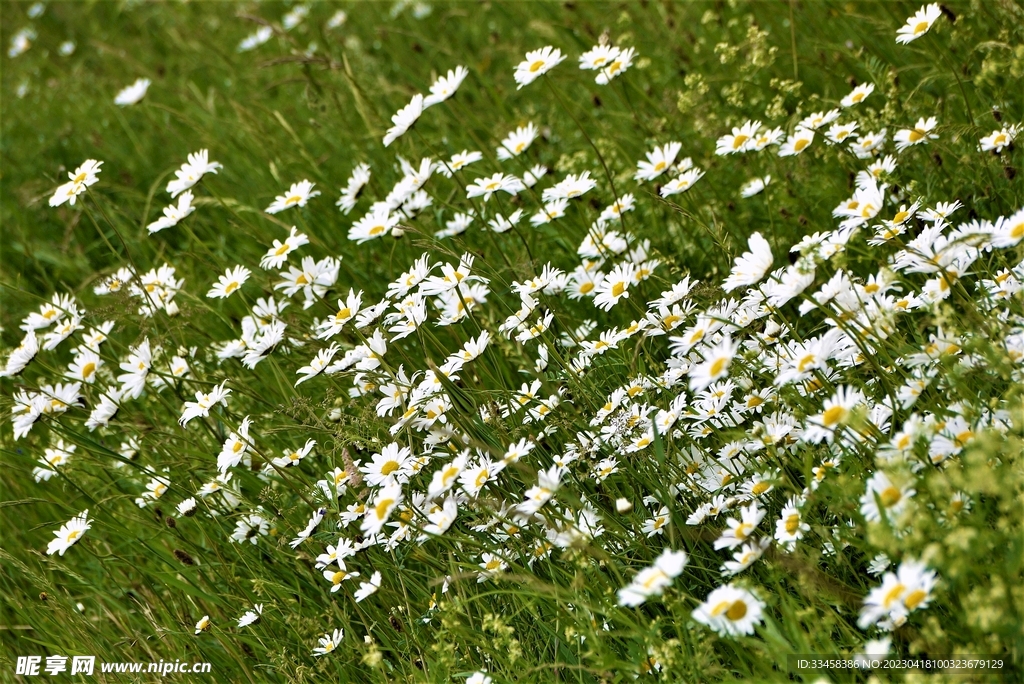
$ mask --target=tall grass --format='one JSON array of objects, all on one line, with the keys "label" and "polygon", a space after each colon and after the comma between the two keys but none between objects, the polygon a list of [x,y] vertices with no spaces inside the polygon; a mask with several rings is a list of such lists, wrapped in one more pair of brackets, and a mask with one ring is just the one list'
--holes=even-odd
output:
[{"label": "tall grass", "polygon": [[[999,656],[1005,682],[1022,677],[1024,426],[1020,396],[1023,343],[1020,148],[980,151],[983,138],[1024,120],[1024,12],[1013,2],[947,3],[928,31],[905,46],[894,38],[920,6],[906,3],[495,2],[483,3],[46,3],[3,3],[2,9],[2,343],[15,359],[29,314],[60,301],[37,343],[81,312],[82,328],[0,380],[2,475],[1,672],[12,679],[18,655],[91,654],[104,661],[210,661],[216,681],[462,681],[483,670],[495,682],[816,681],[824,672],[789,672],[789,654],[853,655],[885,646],[892,656]],[[173,200],[166,188],[190,153],[203,149],[222,167],[193,186],[195,212],[166,230],[147,230]],[[349,232],[378,202],[399,195],[429,157],[422,206],[388,207],[395,231],[362,243]],[[93,328],[113,321],[97,371],[61,406],[48,401]],[[453,96],[425,110],[408,131],[384,147],[393,115],[459,64],[469,72]],[[129,356],[147,341],[154,358],[138,398],[124,398],[108,425],[87,425],[103,394],[125,386]],[[799,155],[778,155],[809,115],[835,109],[858,130],[841,144],[827,141],[828,124]],[[598,44],[637,50],[631,66],[604,86],[576,60]],[[723,541],[747,510],[765,513],[755,530],[740,533],[762,555],[732,577]],[[750,120],[782,134],[758,151],[716,155],[716,142]],[[467,477],[431,501],[430,480],[460,455],[487,470],[482,488]],[[49,206],[55,190],[87,158],[104,162],[95,182],[71,203]],[[568,58],[520,89],[512,76],[527,52],[551,45]],[[360,546],[336,592],[316,561],[340,537]],[[380,318],[321,335],[353,289],[363,309],[388,298]],[[525,180],[538,164],[548,171],[536,184],[484,199],[469,190],[498,171]],[[445,293],[441,280],[396,295],[398,280],[424,254],[432,276],[473,275]],[[322,289],[278,287],[306,256],[328,267]],[[59,528],[87,508],[91,527],[59,556],[45,553]],[[410,462],[373,484],[372,459],[389,445],[410,450]],[[674,140],[681,148],[652,181],[636,180],[639,160]],[[309,238],[278,268],[261,268],[261,259],[294,228]],[[358,163],[372,172],[350,214],[334,204]],[[559,208],[544,191],[585,173],[595,185]],[[265,209],[305,178],[322,194],[273,214]],[[221,274],[240,264],[252,275],[225,299],[206,296]],[[896,570],[905,586],[875,619],[859,619]],[[501,140],[531,122],[539,135],[522,153],[499,159]],[[218,455],[250,419],[245,461],[218,468]],[[376,537],[366,525],[397,480],[403,496]],[[231,394],[181,426],[184,406],[221,385]],[[299,370],[335,343],[334,367],[300,383]],[[114,95],[141,76],[153,81],[138,103],[118,107]],[[642,579],[665,551],[686,552],[685,567]],[[275,319],[286,326],[281,341],[257,353],[253,336]],[[828,673],[829,681],[901,680],[882,670]],[[440,165],[465,149],[483,157],[446,178]],[[684,159],[705,174],[676,195],[662,190],[686,171]],[[458,516],[441,535],[429,531],[446,497]],[[885,129],[884,144],[859,157],[850,142]],[[910,674],[907,681],[983,681],[987,675]],[[449,360],[474,339],[488,344],[460,367]],[[26,400],[40,416],[23,435],[14,430]],[[881,189],[881,206],[855,220],[869,188]],[[794,501],[800,514],[798,540],[782,535]],[[860,174],[889,154],[896,166],[868,180]],[[459,213],[473,218],[465,232],[440,237]],[[859,84],[875,86],[862,103],[839,104]],[[636,207],[602,220],[602,213],[629,194]],[[329,654],[313,653],[336,628],[345,634]],[[237,47],[264,26],[270,39],[248,51]],[[324,517],[306,540],[290,545],[320,508]],[[267,524],[237,539],[231,537],[254,514]],[[741,592],[724,604],[707,598],[726,584]],[[219,473],[230,473],[225,493],[203,494]],[[571,298],[589,273],[610,280]],[[357,602],[355,594],[378,571],[380,588]],[[624,293],[609,287],[617,267],[630,273]],[[742,198],[744,184],[771,176],[762,192]],[[239,627],[239,617],[260,604],[259,622]],[[520,223],[503,232],[490,229],[521,211]],[[365,345],[388,339],[375,365]],[[225,342],[241,339],[241,355],[228,359]],[[898,130],[918,143],[897,152]],[[392,412],[377,403],[401,388]],[[259,299],[288,304],[271,316]],[[628,586],[642,594],[639,607],[623,597]],[[822,337],[813,363],[799,360]],[[738,348],[713,362],[730,339]],[[860,206],[834,215],[853,196]]]}]

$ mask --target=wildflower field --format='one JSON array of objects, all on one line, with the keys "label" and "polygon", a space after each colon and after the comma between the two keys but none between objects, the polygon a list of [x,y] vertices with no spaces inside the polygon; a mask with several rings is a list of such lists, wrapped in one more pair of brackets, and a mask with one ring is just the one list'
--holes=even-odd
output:
[{"label": "wildflower field", "polygon": [[[210,674],[169,673],[169,679],[229,682],[441,682],[1024,681],[1024,172],[1018,136],[1024,121],[1024,6],[1016,0],[908,4],[901,2],[416,2],[5,2],[2,6],[2,174],[0,262],[0,680],[158,681],[151,673],[72,673],[69,660],[210,663]],[[850,665],[794,667],[795,658],[828,658]],[[919,665],[922,657],[974,665]]]}]

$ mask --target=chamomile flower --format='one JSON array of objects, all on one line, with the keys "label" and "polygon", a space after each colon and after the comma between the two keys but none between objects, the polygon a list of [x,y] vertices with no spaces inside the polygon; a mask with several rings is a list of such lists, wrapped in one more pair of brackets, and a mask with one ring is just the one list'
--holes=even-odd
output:
[{"label": "chamomile flower", "polygon": [[815,131],[824,126],[833,123],[840,115],[840,109],[833,109],[826,112],[817,112],[809,115],[800,121],[797,125],[797,129],[805,129]]},{"label": "chamomile flower", "polygon": [[224,275],[220,276],[217,283],[215,283],[207,293],[207,298],[226,298],[241,287],[248,279],[251,275],[251,271],[243,266],[239,265],[232,268],[227,269]]},{"label": "chamomile flower", "polygon": [[312,439],[308,439],[302,447],[297,449],[284,449],[281,456],[272,460],[273,465],[279,468],[297,466],[311,451],[316,444],[316,440]]},{"label": "chamomile flower", "polygon": [[463,66],[458,66],[453,70],[448,70],[447,75],[441,76],[431,85],[429,90],[430,94],[423,99],[423,108],[425,109],[448,99],[454,95],[468,74],[468,70]]},{"label": "chamomile flower", "polygon": [[64,439],[59,439],[56,445],[45,449],[43,457],[39,459],[40,466],[33,468],[33,477],[36,482],[44,482],[48,481],[57,473],[58,469],[62,468],[70,461],[72,456],[77,449],[77,446],[73,444],[65,444]]},{"label": "chamomile flower", "polygon": [[243,39],[236,48],[237,52],[244,52],[252,50],[269,41],[275,31],[270,25],[263,25]]},{"label": "chamomile flower", "polygon": [[140,78],[117,93],[114,100],[115,105],[123,107],[138,103],[146,94],[151,83],[150,79],[144,78]]},{"label": "chamomile flower", "polygon": [[207,392],[199,391],[195,393],[196,398],[195,402],[189,401],[185,403],[179,423],[184,428],[194,417],[207,417],[211,408],[218,404],[227,405],[227,396],[231,393],[231,389],[225,389],[226,381]]},{"label": "chamomile flower", "polygon": [[765,510],[759,508],[755,500],[740,511],[740,518],[729,517],[727,521],[728,528],[714,543],[714,549],[729,548],[735,548],[748,540],[766,515]]},{"label": "chamomile flower", "polygon": [[293,206],[304,207],[310,199],[320,195],[320,191],[313,190],[315,184],[307,180],[303,180],[292,184],[287,192],[281,195],[276,196],[275,201],[264,211],[269,214],[277,214]]},{"label": "chamomile flower", "polygon": [[261,618],[263,608],[263,604],[255,604],[251,610],[247,610],[238,620],[237,625],[240,628],[245,627],[258,622]]},{"label": "chamomile flower", "polygon": [[865,396],[860,390],[850,386],[840,386],[832,397],[826,401],[821,413],[809,418],[802,438],[807,442],[818,443],[825,440],[831,443],[836,433],[849,421],[855,408],[866,401]]},{"label": "chamomile flower", "polygon": [[736,636],[753,634],[755,625],[762,622],[762,615],[765,604],[748,590],[730,584],[719,587],[710,593],[705,601],[693,611],[692,616],[695,620],[709,627],[722,636]]},{"label": "chamomile flower", "polygon": [[68,369],[67,375],[72,378],[78,380],[91,384],[95,382],[97,371],[104,366],[104,362],[94,350],[84,347],[79,347],[73,360]]},{"label": "chamomile flower", "polygon": [[362,291],[356,292],[350,288],[347,298],[343,300],[338,299],[338,310],[319,324],[317,339],[329,339],[341,332],[345,325],[359,314],[363,295]]},{"label": "chamomile flower", "polygon": [[732,270],[722,287],[727,293],[739,288],[755,284],[760,281],[771,268],[773,261],[773,257],[770,246],[760,233],[754,232],[748,240],[749,250],[736,259]]},{"label": "chamomile flower", "polygon": [[688,555],[683,551],[666,550],[662,552],[651,566],[639,572],[629,584],[618,591],[618,602],[620,606],[633,607],[641,605],[651,597],[661,595],[667,587],[671,586],[673,580],[681,574],[688,561]]},{"label": "chamomile flower", "polygon": [[894,484],[890,478],[882,471],[876,471],[867,482],[866,490],[860,499],[860,506],[861,514],[870,522],[879,522],[883,516],[891,520],[897,518],[905,508],[916,491],[908,485],[900,487]]},{"label": "chamomile flower", "polygon": [[524,61],[518,64],[514,72],[514,79],[517,84],[517,89],[521,89],[549,71],[563,61],[565,57],[558,48],[548,46],[526,53]]},{"label": "chamomile flower", "polygon": [[500,573],[508,569],[508,563],[498,555],[487,552],[480,555],[481,561],[478,566],[482,569],[478,574],[477,582],[481,583],[487,580],[495,577]]},{"label": "chamomile flower", "polygon": [[723,136],[717,140],[715,153],[718,155],[726,155],[746,152],[752,148],[752,143],[762,125],[760,121],[748,121],[740,127],[734,127],[731,133]]},{"label": "chamomile flower", "polygon": [[[270,524],[259,512],[253,512],[249,514],[244,515],[236,521],[236,526],[231,536],[232,543],[243,543],[248,540],[253,545],[257,544],[258,537],[267,535],[270,531]],[[245,626],[241,624],[238,626]]]},{"label": "chamomile flower", "polygon": [[370,240],[380,238],[395,230],[401,219],[399,213],[392,214],[386,204],[381,203],[371,208],[369,212],[352,225],[348,233],[348,239],[361,244]]},{"label": "chamomile flower", "polygon": [[783,508],[779,519],[776,523],[775,540],[788,551],[794,550],[797,542],[810,530],[810,526],[804,521],[800,510],[803,500],[798,497],[792,497]]},{"label": "chamomile flower", "polygon": [[78,196],[85,192],[88,187],[98,182],[98,175],[101,171],[100,167],[104,162],[92,159],[88,159],[73,171],[68,173],[69,182],[59,186],[49,200],[49,206],[56,207],[66,202],[72,205],[76,203]]},{"label": "chamomile flower", "polygon": [[383,139],[383,145],[387,147],[411,128],[419,118],[424,108],[424,98],[422,94],[416,94],[408,104],[393,115],[392,120],[393,125],[386,133]]},{"label": "chamomile flower", "polygon": [[902,44],[907,44],[918,38],[928,32],[936,20],[941,16],[942,12],[938,3],[931,3],[920,8],[913,16],[909,17],[904,25],[897,30],[896,42]]},{"label": "chamomile flower", "polygon": [[85,532],[91,529],[91,522],[88,518],[88,511],[87,509],[61,526],[59,530],[54,532],[55,539],[50,541],[46,551],[47,555],[52,555],[56,553],[62,557],[67,550],[81,539]]},{"label": "chamomile flower", "polygon": [[763,191],[771,181],[771,175],[765,175],[765,176],[752,179],[740,187],[740,195],[744,198],[748,198],[757,195]]},{"label": "chamomile flower", "polygon": [[681,173],[677,176],[667,181],[660,189],[659,193],[661,197],[665,198],[685,192],[691,188],[694,184],[704,176],[704,171],[698,168],[692,168]]},{"label": "chamomile flower", "polygon": [[998,154],[1013,143],[1019,131],[1019,126],[1004,126],[1002,129],[994,131],[989,135],[982,137],[979,141],[979,150],[983,152],[991,151]]},{"label": "chamomile flower", "polygon": [[365,163],[360,163],[354,167],[345,187],[341,191],[341,195],[336,204],[344,214],[348,214],[354,208],[361,193],[371,177],[371,171],[369,165]]},{"label": "chamomile flower", "polygon": [[730,365],[740,345],[739,341],[734,342],[729,335],[725,335],[719,343],[704,354],[704,362],[690,370],[690,389],[695,392],[702,390],[712,383],[727,376]]},{"label": "chamomile flower", "polygon": [[317,647],[313,649],[313,656],[320,656],[328,654],[334,651],[342,641],[344,633],[343,629],[336,629],[331,633],[329,632],[319,639]]},{"label": "chamomile flower", "polygon": [[353,579],[360,576],[360,573],[348,570],[344,559],[335,553],[335,557],[331,561],[337,565],[337,569],[323,569],[322,576],[332,584],[330,591],[334,593],[338,592],[342,586],[342,582]]},{"label": "chamomile flower", "polygon": [[682,146],[681,142],[669,142],[662,146],[656,147],[651,151],[646,153],[647,160],[638,162],[634,179],[641,181],[651,181],[663,174],[671,168]]},{"label": "chamomile flower", "polygon": [[561,199],[575,199],[595,188],[598,183],[590,177],[589,171],[585,171],[580,174],[568,174],[564,179],[553,186],[544,190],[542,194],[542,198],[544,202],[550,202]]},{"label": "chamomile flower", "polygon": [[863,630],[886,619],[892,627],[897,627],[905,623],[910,613],[915,610],[927,607],[938,580],[937,574],[924,563],[909,558],[899,566],[896,573],[886,571],[881,586],[872,589],[866,598],[857,623]]},{"label": "chamomile flower", "polygon": [[936,117],[930,117],[926,119],[922,117],[918,120],[913,129],[904,129],[897,131],[893,138],[898,152],[901,152],[910,147],[921,144],[926,143],[931,139],[938,139],[938,135],[931,132],[937,124]]},{"label": "chamomile flower", "polygon": [[147,225],[147,231],[152,234],[176,225],[186,217],[190,215],[196,210],[192,203],[194,199],[193,194],[189,191],[185,191],[178,198],[177,205],[173,204],[169,205],[163,209],[163,215],[155,221]]},{"label": "chamomile flower", "polygon": [[636,55],[636,51],[634,47],[629,47],[620,51],[605,67],[601,68],[595,78],[595,82],[599,85],[607,85],[610,81],[619,76],[630,68]]},{"label": "chamomile flower", "polygon": [[798,127],[793,134],[789,135],[785,143],[781,145],[778,152],[778,156],[783,157],[793,156],[801,153],[812,144],[815,136],[815,131],[810,128],[806,128]]},{"label": "chamomile flower", "polygon": [[206,173],[217,173],[223,166],[218,162],[210,162],[208,150],[202,149],[197,152],[188,154],[187,161],[175,173],[175,179],[168,182],[166,190],[173,198],[194,186]]},{"label": "chamomile flower", "polygon": [[497,149],[496,153],[499,160],[507,160],[519,155],[526,151],[538,136],[538,130],[532,122],[528,122],[526,126],[519,126],[516,130],[511,132],[502,140],[500,145]]},{"label": "chamomile flower", "polygon": [[845,108],[851,107],[861,103],[872,93],[874,92],[875,86],[873,83],[865,83],[857,86],[846,96],[842,99],[840,104]]},{"label": "chamomile flower", "polygon": [[598,44],[578,57],[580,70],[598,70],[604,68],[618,56],[621,48],[607,44]]},{"label": "chamomile flower", "polygon": [[454,173],[458,172],[470,164],[474,163],[483,159],[482,153],[478,151],[463,150],[462,152],[454,154],[449,161],[439,163],[437,167],[437,171],[446,177],[452,177]]},{"label": "chamomile flower", "polygon": [[359,587],[354,594],[354,598],[357,603],[362,601],[378,591],[381,585],[382,577],[380,571],[375,571],[367,582],[361,582]]},{"label": "chamomile flower", "polygon": [[996,223],[992,232],[992,246],[998,248],[1004,248],[1013,246],[1021,242],[1024,237],[1024,208],[1007,217],[1001,217]]},{"label": "chamomile flower", "polygon": [[195,624],[195,635],[198,635],[202,633],[210,630],[212,626],[212,622],[209,615],[205,615]]},{"label": "chamomile flower", "polygon": [[607,311],[616,305],[621,299],[629,297],[629,287],[633,284],[636,270],[635,266],[629,262],[617,266],[604,278],[595,290],[594,305]]},{"label": "chamomile flower", "polygon": [[738,551],[734,552],[733,559],[724,563],[721,567],[720,571],[724,577],[734,576],[748,568],[761,557],[771,542],[770,538],[765,537],[756,542],[750,542],[743,545]]},{"label": "chamomile flower", "polygon": [[484,203],[488,201],[495,192],[502,191],[512,195],[516,195],[526,187],[521,180],[511,175],[503,174],[499,172],[489,177],[479,178],[471,184],[467,186],[467,198],[471,199],[482,195]]}]

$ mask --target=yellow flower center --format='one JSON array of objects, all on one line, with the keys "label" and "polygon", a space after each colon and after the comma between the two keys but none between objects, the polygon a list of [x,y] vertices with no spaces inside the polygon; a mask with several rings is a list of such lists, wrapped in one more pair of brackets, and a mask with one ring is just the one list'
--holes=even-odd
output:
[{"label": "yellow flower center", "polygon": [[909,212],[905,210],[902,210],[896,214],[893,219],[893,224],[900,224],[904,222],[909,216]]},{"label": "yellow flower center", "polygon": [[749,141],[749,136],[743,134],[735,135],[732,146],[734,150],[740,148],[748,139]]},{"label": "yellow flower center", "polygon": [[579,292],[582,294],[586,294],[590,292],[594,289],[595,285],[592,281],[587,281],[579,286]]},{"label": "yellow flower center", "polygon": [[911,143],[915,143],[918,142],[925,137],[925,132],[915,128],[916,129],[911,130],[908,138]]},{"label": "yellow flower center", "polygon": [[626,288],[625,282],[619,282],[615,283],[611,289],[611,293],[613,297],[618,297],[622,295]]},{"label": "yellow flower center", "polygon": [[287,243],[283,244],[274,251],[275,256],[282,256],[290,251],[290,247]]},{"label": "yellow flower center", "polygon": [[769,483],[761,481],[757,483],[752,487],[751,491],[754,496],[759,496],[767,491],[772,487]]},{"label": "yellow flower center", "polygon": [[927,31],[930,25],[928,21],[919,21],[915,26],[913,30],[915,35],[919,35],[924,32]]},{"label": "yellow flower center", "polygon": [[885,596],[883,599],[883,606],[888,609],[895,601],[899,600],[906,588],[903,584],[897,583]]},{"label": "yellow flower center", "polygon": [[884,506],[889,509],[900,501],[902,497],[901,491],[893,486],[888,487],[879,494],[879,498]]},{"label": "yellow flower center", "polygon": [[746,614],[748,609],[744,601],[740,600],[734,601],[724,601],[715,606],[711,611],[713,616],[718,616],[724,613],[727,618],[732,621],[736,621],[742,619]]},{"label": "yellow flower center", "polygon": [[846,408],[842,406],[833,406],[824,412],[822,419],[823,422],[826,427],[833,427],[842,421],[848,413]]},{"label": "yellow flower center", "polygon": [[913,610],[924,601],[927,596],[926,592],[920,589],[916,589],[909,594],[904,600],[904,604],[911,610]]},{"label": "yellow flower center", "polygon": [[381,468],[381,473],[386,476],[389,475],[400,468],[400,464],[396,460],[392,460],[385,463]]},{"label": "yellow flower center", "polygon": [[958,446],[963,447],[974,435],[973,431],[968,429],[960,433],[955,436],[954,441]]},{"label": "yellow flower center", "polygon": [[89,362],[82,367],[81,374],[83,378],[87,378],[91,376],[95,372],[96,368],[96,364],[93,362]]},{"label": "yellow flower center", "polygon": [[375,513],[378,519],[383,519],[388,513],[395,502],[395,499],[387,498],[389,499],[384,499],[378,502],[375,507]]},{"label": "yellow flower center", "polygon": [[800,515],[795,513],[787,516],[784,525],[786,532],[791,535],[796,533],[799,528],[800,522]]},{"label": "yellow flower center", "polygon": [[801,138],[795,142],[794,147],[795,152],[799,152],[806,148],[811,142],[808,138]]},{"label": "yellow flower center", "polygon": [[728,366],[730,359],[723,357],[718,357],[712,364],[709,370],[709,375],[714,378],[722,374]]},{"label": "yellow flower center", "polygon": [[531,73],[535,73],[544,66],[545,62],[542,60],[536,60],[529,66],[529,70]]}]

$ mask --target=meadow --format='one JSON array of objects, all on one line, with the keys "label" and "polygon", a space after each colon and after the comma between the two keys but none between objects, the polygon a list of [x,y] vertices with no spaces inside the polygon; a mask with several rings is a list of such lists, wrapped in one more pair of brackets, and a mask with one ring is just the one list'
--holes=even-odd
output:
[{"label": "meadow", "polygon": [[[2,2],[0,20],[0,681],[32,681],[37,676],[116,682],[167,679],[233,682],[978,682],[1024,680],[1024,187],[1018,136],[1024,124],[1024,7],[1014,0],[951,2],[441,2]],[[209,674],[103,673],[99,662],[210,663]],[[929,658],[975,664],[887,669],[880,662]],[[93,675],[70,674],[71,657],[96,656]],[[798,659],[832,658],[857,665],[794,667]]]}]

